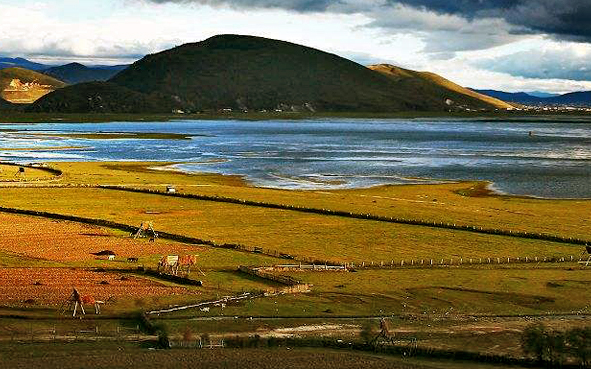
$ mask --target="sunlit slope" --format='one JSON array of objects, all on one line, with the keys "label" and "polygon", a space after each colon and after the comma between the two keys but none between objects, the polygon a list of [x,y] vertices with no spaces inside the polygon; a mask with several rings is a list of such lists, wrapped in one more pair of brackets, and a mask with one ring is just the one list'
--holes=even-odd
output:
[{"label": "sunlit slope", "polygon": [[400,89],[406,90],[418,97],[422,96],[444,100],[451,99],[455,105],[463,105],[468,108],[477,109],[505,109],[512,108],[512,105],[501,100],[475,92],[469,89],[465,88],[434,73],[428,72],[420,72],[409,70],[387,64],[369,65],[370,69],[387,76],[397,83]]},{"label": "sunlit slope", "polygon": [[49,76],[33,71],[22,68],[15,68],[0,69],[0,95],[3,99],[13,103],[24,104],[29,104],[34,102],[43,96],[65,86],[65,83]]}]

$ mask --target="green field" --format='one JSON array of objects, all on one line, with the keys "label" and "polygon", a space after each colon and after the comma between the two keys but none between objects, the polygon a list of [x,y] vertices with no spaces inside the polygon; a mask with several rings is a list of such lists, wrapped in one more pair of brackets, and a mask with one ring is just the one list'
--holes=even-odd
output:
[{"label": "green field", "polygon": [[[152,221],[158,231],[223,243],[234,243],[289,254],[301,260],[311,259],[372,265],[386,264],[384,269],[343,272],[278,272],[310,285],[310,293],[282,293],[215,306],[207,310],[193,309],[151,316],[154,323],[164,326],[172,339],[181,339],[185,332],[225,336],[281,333],[285,328],[305,337],[321,335],[308,327],[331,325],[330,337],[356,339],[368,317],[377,328],[378,317],[389,317],[404,337],[416,337],[422,347],[492,353],[520,357],[519,334],[532,319],[542,318],[557,329],[589,324],[591,275],[588,269],[568,260],[572,255],[577,261],[582,248],[576,245],[421,226],[399,224],[262,207],[94,188],[98,185],[118,185],[162,190],[172,184],[181,192],[281,204],[470,225],[507,230],[545,233],[586,238],[591,228],[583,215],[591,208],[591,200],[543,200],[498,196],[488,193],[481,183],[453,183],[438,185],[395,186],[343,191],[284,191],[248,187],[240,178],[211,175],[192,175],[152,169],[167,163],[54,163],[65,174],[58,180],[42,177],[32,187],[26,183],[1,189],[0,206],[107,220],[138,227],[142,221]],[[0,241],[0,268],[99,270],[145,280],[160,286],[185,289],[186,294],[139,296],[107,302],[99,321],[89,314],[81,323],[65,319],[57,306],[6,304],[0,307],[0,316],[7,318],[0,326],[0,340],[30,334],[36,339],[53,326],[62,332],[89,331],[113,332],[119,327],[136,327],[135,313],[197,303],[245,293],[279,292],[281,284],[238,272],[238,266],[269,266],[294,262],[261,254],[158,239],[155,243],[130,239],[128,232],[30,216],[4,214],[3,237]],[[188,278],[203,281],[203,287],[187,287],[134,270],[139,267],[155,269],[160,258],[171,253],[197,254],[197,264]],[[566,257],[567,263],[498,264],[494,261],[528,257]],[[463,364],[414,361],[399,364],[414,368],[462,368]],[[153,360],[170,360],[169,356],[128,347],[127,361],[154,355]],[[111,247],[121,254],[112,261],[88,256],[90,251]],[[468,265],[468,259],[492,259],[492,264]],[[454,260],[454,266],[438,266],[440,259]],[[420,260],[434,260],[435,266],[419,265]],[[126,257],[138,255],[138,264],[130,264]],[[35,356],[25,356],[22,362],[35,363]],[[391,357],[366,365],[378,367]],[[208,360],[197,352],[194,360]],[[315,355],[305,353],[302,363]],[[150,338],[144,330],[135,334]],[[39,352],[47,351],[47,346],[40,345]],[[273,352],[263,351],[259,354],[273,356]],[[400,363],[388,361],[387,368]],[[226,350],[227,355],[244,355]],[[397,267],[387,267],[394,260]],[[272,363],[272,356],[262,361]]]}]

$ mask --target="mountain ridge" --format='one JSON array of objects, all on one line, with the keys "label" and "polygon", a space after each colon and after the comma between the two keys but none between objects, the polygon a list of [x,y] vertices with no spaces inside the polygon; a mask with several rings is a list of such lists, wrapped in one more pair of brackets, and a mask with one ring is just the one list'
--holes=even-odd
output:
[{"label": "mountain ridge", "polygon": [[42,73],[63,81],[69,84],[73,84],[96,81],[107,81],[117,74],[120,70],[114,67],[113,68],[99,67],[89,67],[80,63],[75,62],[42,70]]},{"label": "mountain ridge", "polygon": [[475,91],[489,96],[498,98],[503,100],[525,105],[564,105],[587,106],[591,106],[591,91],[583,91],[575,92],[554,96],[544,97],[534,96],[524,92],[511,93],[497,90],[484,90],[472,89]]},{"label": "mountain ridge", "polygon": [[[446,111],[468,107],[476,109],[494,109],[502,103],[488,99],[461,95],[451,87],[444,88],[434,82],[428,82],[426,76],[416,83],[400,82],[386,75],[334,54],[289,42],[259,37],[229,34],[215,36],[200,42],[186,44],[146,56],[111,78],[105,86],[94,84],[60,90],[46,96],[35,104],[34,109],[38,111],[75,108],[76,112],[93,112],[99,107],[115,112],[119,109],[117,102],[110,100],[113,96],[130,97],[132,91],[144,96],[133,95],[144,102],[136,107],[133,101],[121,101],[121,110],[137,110],[144,106],[156,107],[155,101],[161,101],[163,113],[169,109],[196,112],[201,111],[267,111],[278,110],[283,111],[386,112],[409,111]],[[81,101],[97,98],[109,100],[108,104],[97,104],[85,106]],[[107,96],[99,96],[91,90],[94,86]],[[76,98],[76,104],[69,104],[67,99]]]}]

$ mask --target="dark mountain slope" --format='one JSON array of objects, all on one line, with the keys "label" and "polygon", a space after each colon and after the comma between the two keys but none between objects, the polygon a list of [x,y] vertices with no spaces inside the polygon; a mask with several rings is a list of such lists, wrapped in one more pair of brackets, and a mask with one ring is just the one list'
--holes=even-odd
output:
[{"label": "dark mountain slope", "polygon": [[63,88],[43,97],[30,107],[29,106],[28,111],[43,112],[84,113],[92,112],[97,113],[108,113],[112,112],[131,113],[146,113],[169,112],[177,106],[174,103],[163,98],[142,94],[112,83],[104,82],[89,82],[70,86]]},{"label": "dark mountain slope", "polygon": [[214,37],[199,43],[188,44],[160,53],[146,57],[112,79],[116,83],[144,93],[158,92],[172,96],[178,96],[186,107],[197,109],[219,109],[223,108],[272,109],[283,105],[302,108],[307,104],[318,110],[356,110],[379,111],[406,110],[436,110],[437,106],[427,106],[400,91],[393,90],[390,80],[360,65],[332,54],[285,42],[249,36],[223,35]]},{"label": "dark mountain slope", "polygon": [[56,78],[69,84],[73,84],[85,82],[100,81],[107,81],[118,73],[120,69],[95,68],[87,67],[79,63],[71,63],[62,66],[50,68],[42,71],[45,74]]},{"label": "dark mountain slope", "polygon": [[3,111],[8,111],[15,110],[16,108],[13,104],[1,98],[0,99],[0,112]]}]

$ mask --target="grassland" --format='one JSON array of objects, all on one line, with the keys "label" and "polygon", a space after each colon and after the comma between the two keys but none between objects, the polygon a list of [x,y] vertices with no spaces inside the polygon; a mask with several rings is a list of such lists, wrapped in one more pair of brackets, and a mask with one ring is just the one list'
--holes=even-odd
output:
[{"label": "grassland", "polygon": [[18,166],[10,165],[6,165],[0,164],[0,182],[19,182],[31,180],[50,180],[53,176],[52,174],[47,172],[40,169],[32,168],[25,168],[25,172],[21,173]]},{"label": "grassland", "polygon": [[[249,187],[241,178],[212,175],[193,175],[152,169],[169,163],[53,163],[65,174],[58,180],[34,188],[24,184],[0,189],[0,206],[109,220],[137,226],[143,221],[152,221],[157,230],[224,243],[235,243],[287,253],[297,257],[356,263],[431,258],[541,257],[579,255],[581,246],[428,227],[407,225],[193,199],[101,189],[92,186],[108,184],[164,190],[170,184],[182,192],[266,202],[489,227],[494,228],[588,238],[591,228],[584,216],[591,208],[589,200],[547,200],[501,196],[488,193],[481,182],[452,183],[439,185],[395,186],[343,191],[284,191]],[[499,346],[506,355],[521,355],[517,345],[519,333],[532,318],[543,316],[552,324],[566,317],[577,317],[562,323],[566,326],[589,324],[591,274],[577,263],[552,263],[385,269],[350,272],[296,272],[289,275],[313,286],[309,294],[283,294],[212,307],[208,312],[192,309],[157,317],[153,320],[170,328],[172,337],[180,337],[188,326],[196,333],[252,335],[276,327],[327,323],[356,325],[354,329],[336,329],[333,337],[357,335],[365,317],[394,316],[397,329],[419,337],[423,345],[446,349],[470,348],[475,351]],[[83,273],[108,273],[137,280],[186,293],[121,296],[105,306],[101,325],[123,326],[133,324],[130,312],[197,303],[248,292],[276,289],[278,284],[237,272],[239,265],[259,266],[287,263],[265,255],[162,240],[131,240],[126,232],[30,216],[0,214],[0,273],[21,273],[22,292],[37,287],[18,270],[36,270],[42,280],[44,272],[63,273],[73,267]],[[197,254],[199,263],[189,278],[203,280],[203,287],[182,286],[131,270],[138,266],[155,267],[161,256],[172,254]],[[35,306],[0,301],[0,316],[17,316],[41,331],[58,316],[54,300],[44,303],[42,298]],[[411,367],[461,368],[463,364],[420,362],[404,362]],[[90,253],[106,249],[117,251],[116,260],[101,260]],[[146,356],[147,351],[132,349],[128,360]],[[127,257],[139,257],[138,264],[129,265]],[[467,332],[452,326],[473,326]],[[43,284],[48,288],[57,283],[49,279]],[[10,321],[10,327],[23,327],[16,321]],[[7,338],[0,326],[0,339]],[[11,362],[0,354],[0,362]],[[91,326],[99,323],[86,317]],[[57,295],[67,293],[55,287]],[[116,288],[116,278],[108,287]],[[93,288],[101,288],[90,280]],[[70,323],[60,320],[66,328]]]}]

